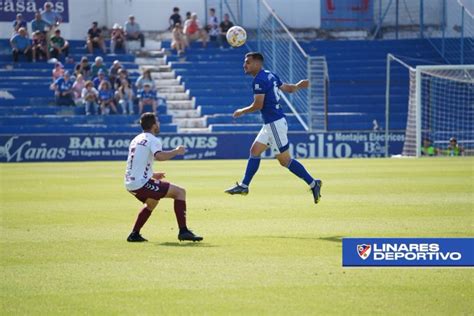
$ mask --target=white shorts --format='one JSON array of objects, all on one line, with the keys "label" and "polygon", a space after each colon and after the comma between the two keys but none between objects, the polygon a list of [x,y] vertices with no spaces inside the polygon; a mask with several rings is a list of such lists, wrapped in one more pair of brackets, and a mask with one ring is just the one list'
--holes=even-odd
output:
[{"label": "white shorts", "polygon": [[264,125],[254,141],[270,146],[273,151],[276,152],[282,153],[289,148],[288,136],[287,138],[288,126],[285,117],[278,120]]}]

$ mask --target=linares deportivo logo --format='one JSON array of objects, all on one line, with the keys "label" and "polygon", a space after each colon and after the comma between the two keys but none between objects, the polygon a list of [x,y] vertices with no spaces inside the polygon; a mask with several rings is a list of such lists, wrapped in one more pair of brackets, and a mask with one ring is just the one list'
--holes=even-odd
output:
[{"label": "linares deportivo logo", "polygon": [[367,244],[357,244],[357,253],[361,259],[366,260],[372,254],[372,260],[377,261],[383,260],[388,261],[396,261],[400,260],[415,261],[429,261],[433,260],[438,261],[444,261],[448,260],[457,261],[462,259],[462,254],[459,252],[442,252],[439,244],[435,243],[379,243],[381,244],[374,243],[373,245]]},{"label": "linares deportivo logo", "polygon": [[371,252],[371,246],[369,245],[363,244],[361,245],[357,245],[357,252],[360,258],[364,260],[368,258]]}]

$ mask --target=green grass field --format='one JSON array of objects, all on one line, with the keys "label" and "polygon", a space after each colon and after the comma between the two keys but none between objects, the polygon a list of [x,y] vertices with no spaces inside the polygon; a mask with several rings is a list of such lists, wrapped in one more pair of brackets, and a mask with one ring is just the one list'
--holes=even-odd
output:
[{"label": "green grass field", "polygon": [[343,268],[341,264],[341,237],[465,237],[474,235],[474,189],[473,158],[438,159],[304,160],[304,165],[324,181],[322,202],[315,206],[305,184],[280,166],[276,160],[263,161],[248,196],[227,196],[222,191],[239,179],[245,167],[245,161],[172,161],[155,164],[155,171],[165,170],[169,181],[187,187],[188,203],[188,226],[205,237],[203,243],[181,243],[177,241],[176,223],[171,200],[162,201],[142,231],[149,243],[131,244],[125,241],[141,204],[123,189],[124,162],[78,163],[0,164],[1,194],[1,314],[64,314],[318,314],[468,315],[474,313],[474,270],[469,268],[451,269],[379,268],[365,269]]}]

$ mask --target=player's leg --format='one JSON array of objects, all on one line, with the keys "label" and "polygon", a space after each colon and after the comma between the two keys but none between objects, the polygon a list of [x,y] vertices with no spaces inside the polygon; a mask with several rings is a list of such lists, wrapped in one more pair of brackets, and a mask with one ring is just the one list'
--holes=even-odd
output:
[{"label": "player's leg", "polygon": [[134,226],[130,235],[128,236],[127,241],[132,242],[144,242],[149,241],[142,237],[140,233],[141,229],[147,221],[151,214],[158,204],[158,200],[153,199],[151,198],[147,198],[144,203],[136,219]]},{"label": "player's leg", "polygon": [[272,134],[272,144],[277,148],[280,154],[275,155],[281,166],[288,168],[291,172],[306,182],[310,187],[313,194],[315,204],[319,202],[321,195],[321,188],[322,184],[321,180],[314,179],[301,163],[297,159],[292,159],[289,150],[289,143],[288,139],[287,134],[288,129],[286,119],[283,118],[277,121],[270,123]]},{"label": "player's leg", "polygon": [[185,189],[173,184],[169,184],[168,190],[164,198],[170,198],[174,199],[174,209],[179,229],[178,239],[180,240],[199,241],[203,240],[203,237],[195,235],[193,232],[188,229],[186,219],[186,193]]},{"label": "player's leg", "polygon": [[237,181],[236,185],[226,190],[224,192],[233,195],[235,194],[246,195],[249,193],[249,188],[248,188],[253,177],[255,175],[259,168],[261,158],[261,154],[268,148],[268,132],[264,125],[261,130],[257,136],[250,150],[250,156],[248,160],[246,170],[243,179],[240,184]]}]

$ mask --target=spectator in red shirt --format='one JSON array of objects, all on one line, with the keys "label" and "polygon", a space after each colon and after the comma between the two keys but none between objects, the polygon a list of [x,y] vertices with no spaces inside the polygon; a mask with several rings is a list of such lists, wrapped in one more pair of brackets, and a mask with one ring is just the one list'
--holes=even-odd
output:
[{"label": "spectator in red shirt", "polygon": [[191,14],[191,19],[187,20],[186,21],[184,25],[184,34],[185,34],[188,45],[193,41],[196,40],[201,39],[203,47],[207,47],[207,34],[203,28],[202,27],[199,20],[198,21],[196,12]]}]

